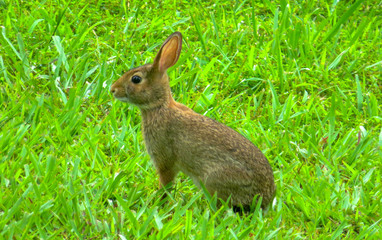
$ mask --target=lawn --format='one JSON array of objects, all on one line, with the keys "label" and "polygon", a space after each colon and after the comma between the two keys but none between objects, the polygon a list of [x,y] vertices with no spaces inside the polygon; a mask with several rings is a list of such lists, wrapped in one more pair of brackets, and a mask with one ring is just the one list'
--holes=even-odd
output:
[{"label": "lawn", "polygon": [[[40,1],[0,0],[0,239],[382,239],[382,2],[377,0],[333,1],[229,1],[225,0],[209,1],[74,1],[58,0]],[[277,187],[276,199],[267,214],[257,208],[253,213],[240,216],[225,206],[217,208],[215,198],[204,195],[184,173],[178,176],[173,190],[165,200],[161,198],[162,191],[158,191],[158,177],[145,149],[141,132],[139,108],[115,100],[109,91],[110,85],[129,69],[152,61],[164,40],[176,30],[183,34],[183,49],[179,61],[169,72],[174,99],[211,118],[224,123],[244,135],[262,150],[272,165]]]}]

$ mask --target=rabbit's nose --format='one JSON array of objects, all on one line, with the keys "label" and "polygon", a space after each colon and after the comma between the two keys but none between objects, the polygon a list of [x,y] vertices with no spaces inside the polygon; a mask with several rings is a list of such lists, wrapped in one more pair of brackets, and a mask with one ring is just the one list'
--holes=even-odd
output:
[{"label": "rabbit's nose", "polygon": [[110,91],[113,95],[114,94],[117,92],[117,89],[113,86],[111,86]]}]

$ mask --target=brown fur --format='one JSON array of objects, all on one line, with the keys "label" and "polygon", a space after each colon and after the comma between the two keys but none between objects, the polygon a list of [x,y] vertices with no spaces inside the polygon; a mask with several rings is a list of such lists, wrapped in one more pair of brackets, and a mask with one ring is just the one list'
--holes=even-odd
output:
[{"label": "brown fur", "polygon": [[[111,86],[111,91],[117,99],[137,105],[141,109],[142,117],[144,138],[148,152],[158,172],[161,186],[165,186],[173,181],[180,170],[192,178],[199,187],[201,182],[211,194],[217,193],[218,198],[226,200],[231,196],[231,205],[236,206],[246,206],[251,205],[253,198],[257,195],[262,196],[262,207],[265,208],[273,199],[275,192],[275,187],[273,174],[270,164],[260,150],[246,138],[230,128],[205,116],[196,113],[187,107],[174,101],[171,95],[167,73],[167,69],[175,64],[179,57],[182,43],[182,35],[176,31],[164,43],[155,59],[153,64],[148,64],[131,70],[126,73]],[[141,77],[142,81],[138,84],[131,81],[133,74]]]}]

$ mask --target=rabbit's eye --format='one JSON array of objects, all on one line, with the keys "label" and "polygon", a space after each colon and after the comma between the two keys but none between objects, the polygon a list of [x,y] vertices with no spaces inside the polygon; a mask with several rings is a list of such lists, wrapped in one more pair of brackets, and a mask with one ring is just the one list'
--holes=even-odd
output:
[{"label": "rabbit's eye", "polygon": [[137,84],[141,82],[142,80],[143,79],[139,76],[135,75],[131,78],[131,81],[135,84]]}]

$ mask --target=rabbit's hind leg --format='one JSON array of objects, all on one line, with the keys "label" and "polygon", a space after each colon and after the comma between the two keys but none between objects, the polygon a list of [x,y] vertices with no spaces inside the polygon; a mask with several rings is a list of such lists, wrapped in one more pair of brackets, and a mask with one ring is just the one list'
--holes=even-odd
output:
[{"label": "rabbit's hind leg", "polygon": [[[242,207],[245,211],[251,205],[254,195],[254,185],[251,181],[250,178],[246,177],[246,174],[238,172],[239,169],[228,168],[226,169],[220,169],[213,172],[208,175],[204,182],[206,188],[211,195],[217,193],[217,197],[225,201],[227,201],[231,195],[230,205],[236,209],[236,207],[241,209]],[[235,174],[232,174],[234,170]]]}]

